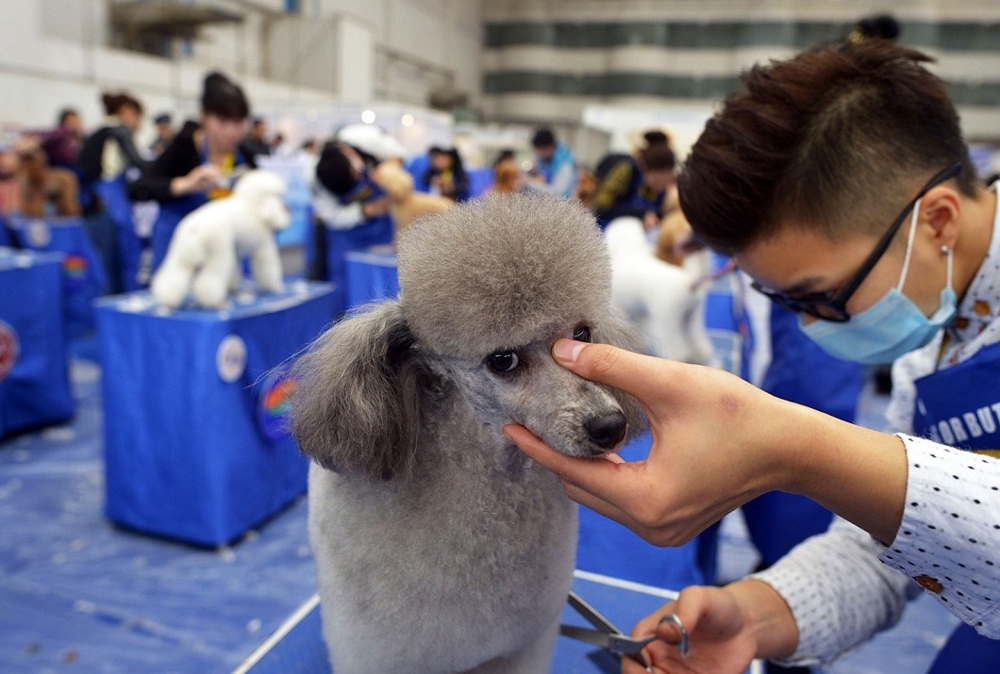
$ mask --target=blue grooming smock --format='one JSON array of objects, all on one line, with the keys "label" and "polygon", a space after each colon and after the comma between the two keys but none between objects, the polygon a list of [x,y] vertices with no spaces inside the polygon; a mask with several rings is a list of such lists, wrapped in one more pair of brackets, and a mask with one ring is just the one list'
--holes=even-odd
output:
[{"label": "blue grooming smock", "polygon": [[[981,348],[970,358],[952,367],[940,370],[915,381],[917,393],[913,425],[914,433],[957,448],[972,450],[1000,450],[1000,342]],[[929,674],[957,674],[994,673],[1000,671],[1000,641],[992,640],[978,634],[971,626],[963,624],[956,628],[933,664]]]},{"label": "blue grooming smock", "polygon": [[121,288],[125,291],[131,291],[139,289],[141,285],[138,279],[143,243],[136,233],[132,210],[132,203],[128,195],[128,188],[124,175],[110,180],[99,180],[93,185],[93,189],[103,202],[105,209],[114,222],[118,247],[119,271]]}]

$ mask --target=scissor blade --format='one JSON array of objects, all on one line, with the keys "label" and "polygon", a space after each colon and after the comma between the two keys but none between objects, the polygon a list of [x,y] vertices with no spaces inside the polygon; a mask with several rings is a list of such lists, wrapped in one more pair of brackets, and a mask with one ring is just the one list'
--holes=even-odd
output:
[{"label": "scissor blade", "polygon": [[622,634],[623,633],[595,609],[573,592],[571,590],[568,595],[568,603],[590,623],[595,627],[605,632],[610,633]]},{"label": "scissor blade", "polygon": [[587,643],[601,647],[610,650],[612,634],[592,629],[567,625],[560,625],[560,634]]},{"label": "scissor blade", "polygon": [[634,655],[640,653],[649,642],[655,639],[655,637],[640,640],[618,633],[610,633],[586,628],[567,625],[560,625],[560,631],[562,635],[604,648],[619,655]]}]

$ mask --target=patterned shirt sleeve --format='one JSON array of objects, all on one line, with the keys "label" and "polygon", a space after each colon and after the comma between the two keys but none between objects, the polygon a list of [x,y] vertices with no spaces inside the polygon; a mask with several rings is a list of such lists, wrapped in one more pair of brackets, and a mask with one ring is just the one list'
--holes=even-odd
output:
[{"label": "patterned shirt sleeve", "polygon": [[806,540],[791,551],[775,565],[764,571],[750,576],[769,584],[782,596],[792,612],[799,630],[799,647],[790,657],[777,662],[787,665],[813,665],[829,663],[845,652],[870,639],[876,632],[894,625],[902,614],[906,601],[920,591],[905,575],[879,562],[877,545],[868,533],[841,519],[835,519],[828,532]]},{"label": "patterned shirt sleeve", "polygon": [[989,638],[1000,639],[1000,461],[989,456],[952,448],[923,439],[901,436],[907,448],[909,474],[903,519],[895,540],[888,548],[877,544],[881,551],[880,558],[885,564],[901,571],[912,578],[962,620]]}]

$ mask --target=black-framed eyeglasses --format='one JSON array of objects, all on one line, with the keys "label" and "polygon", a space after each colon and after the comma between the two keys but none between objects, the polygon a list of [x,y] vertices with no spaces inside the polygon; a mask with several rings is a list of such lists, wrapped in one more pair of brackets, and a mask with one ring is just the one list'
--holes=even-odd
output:
[{"label": "black-framed eyeglasses", "polygon": [[836,291],[817,292],[799,296],[792,296],[765,288],[756,282],[751,283],[752,287],[766,296],[783,308],[796,313],[805,313],[816,318],[833,322],[845,322],[851,320],[846,308],[846,304],[884,254],[900,227],[916,204],[929,190],[945,181],[958,175],[962,168],[962,163],[958,162],[934,176],[906,206],[857,271],[842,288]]}]

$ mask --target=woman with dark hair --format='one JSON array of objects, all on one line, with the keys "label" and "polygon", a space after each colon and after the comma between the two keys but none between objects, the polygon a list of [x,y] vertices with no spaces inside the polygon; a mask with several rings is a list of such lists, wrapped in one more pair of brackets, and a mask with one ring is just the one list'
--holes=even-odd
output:
[{"label": "woman with dark hair", "polygon": [[424,179],[432,192],[456,201],[463,201],[469,199],[469,181],[457,149],[453,148],[443,148],[435,146],[429,149],[430,165],[426,172]]},{"label": "woman with dark hair", "polygon": [[[79,154],[79,166],[82,177],[81,186],[81,200],[88,218],[88,228],[102,254],[109,279],[109,292],[113,293],[140,288],[138,273],[143,243],[136,234],[127,184],[138,178],[148,165],[135,146],[133,135],[140,126],[144,109],[137,99],[126,93],[106,93],[101,97],[107,117],[104,125],[87,137]],[[110,218],[109,224],[102,214]]]},{"label": "woman with dark hair", "polygon": [[243,150],[241,144],[247,134],[247,122],[250,111],[249,104],[241,88],[220,73],[214,71],[205,78],[201,100],[201,114],[200,125],[189,121],[140,179],[132,183],[129,192],[133,200],[154,200],[160,203],[160,213],[154,225],[152,238],[153,270],[162,261],[175,228],[183,217],[207,201],[229,195],[233,183],[240,173],[255,166],[252,154]]},{"label": "woman with dark hair", "polygon": [[663,214],[666,195],[675,182],[674,173],[675,157],[664,136],[663,142],[653,134],[646,134],[647,145],[633,157],[624,155],[610,167],[604,167],[604,173],[593,201],[593,209],[602,228],[615,217],[632,216],[642,219],[647,230],[657,226]]}]

